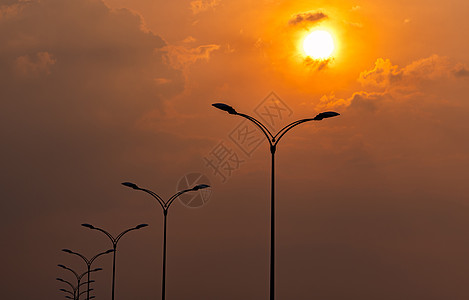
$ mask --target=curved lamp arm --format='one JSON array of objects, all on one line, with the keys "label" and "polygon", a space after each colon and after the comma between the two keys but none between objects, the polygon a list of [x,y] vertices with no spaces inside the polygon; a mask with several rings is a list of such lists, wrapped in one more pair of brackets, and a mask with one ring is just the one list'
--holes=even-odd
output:
[{"label": "curved lamp arm", "polygon": [[62,249],[62,251],[68,253],[76,255],[80,257],[84,260],[87,265],[90,265],[90,263],[88,259],[83,255],[79,253],[73,251],[69,249]]},{"label": "curved lamp arm", "polygon": [[81,280],[82,277],[89,273],[90,273],[102,270],[102,268],[95,268],[97,269],[93,269],[88,272],[88,271],[83,272],[85,273],[80,274],[78,278],[76,279]]},{"label": "curved lamp arm", "polygon": [[68,281],[65,280],[61,278],[56,278],[56,280],[63,282],[67,284],[71,287],[74,292],[76,289],[73,285],[73,284]]},{"label": "curved lamp arm", "polygon": [[242,113],[238,113],[234,108],[224,103],[213,103],[212,106],[216,108],[224,111],[230,113],[228,114],[238,115],[247,119],[252,122],[258,127],[259,127],[269,141],[272,147],[271,140],[273,136],[267,128],[259,121],[253,117],[250,116]]},{"label": "curved lamp arm", "polygon": [[70,294],[74,296],[74,295],[75,294],[70,291],[62,288],[60,289],[59,290]]},{"label": "curved lamp arm", "polygon": [[114,249],[110,249],[106,251],[105,251],[94,256],[90,259],[89,264],[91,267],[92,262],[97,258],[102,255],[112,253],[110,252],[114,252]]},{"label": "curved lamp arm", "polygon": [[176,198],[183,194],[187,192],[192,191],[192,189],[185,189],[187,190],[180,191],[175,194],[168,199],[168,200],[165,204],[165,208],[167,211]]},{"label": "curved lamp arm", "polygon": [[132,228],[126,230],[122,232],[116,237],[115,241],[115,245],[117,245],[117,243],[122,237],[122,236],[131,231],[140,229],[141,228],[147,227],[149,225],[147,224],[140,224]]},{"label": "curved lamp arm", "polygon": [[185,193],[191,191],[196,191],[202,189],[209,188],[210,186],[206,184],[199,184],[190,189],[188,189],[181,191],[178,192],[169,199],[166,205],[166,210],[168,210],[170,206],[174,201],[176,198]]},{"label": "curved lamp arm", "polygon": [[94,290],[93,288],[80,292],[80,295],[79,293],[78,297],[87,292]]},{"label": "curved lamp arm", "polygon": [[102,229],[98,227],[96,227],[90,224],[84,223],[82,224],[80,224],[84,227],[91,229],[97,230],[103,233],[110,239],[113,244],[114,244],[114,237],[109,233],[103,229]]},{"label": "curved lamp arm", "polygon": [[130,182],[123,182],[121,184],[127,187],[129,187],[133,189],[142,191],[147,193],[157,200],[160,205],[163,209],[163,210],[165,209],[165,205],[163,199],[158,195],[152,191],[147,189],[141,188],[135,184]]},{"label": "curved lamp arm", "polygon": [[79,287],[80,286],[85,285],[86,284],[95,282],[95,280],[91,280],[89,281],[88,281],[80,283]]},{"label": "curved lamp arm", "polygon": [[264,125],[259,121],[253,117],[246,114],[240,113],[238,113],[236,114],[247,119],[252,122],[257,126],[259,127],[266,137],[268,140],[270,144],[271,142],[274,137],[272,134],[265,125]]},{"label": "curved lamp arm", "polygon": [[58,266],[62,268],[70,271],[74,274],[78,281],[79,279],[80,278],[81,278],[74,270],[65,266],[61,264],[58,264]]},{"label": "curved lamp arm", "polygon": [[[274,137],[274,145],[278,144],[279,140],[290,130],[294,127],[303,123],[314,120],[311,118],[309,119],[304,119],[293,122],[287,125],[280,130]],[[277,137],[278,135],[278,139]]]}]

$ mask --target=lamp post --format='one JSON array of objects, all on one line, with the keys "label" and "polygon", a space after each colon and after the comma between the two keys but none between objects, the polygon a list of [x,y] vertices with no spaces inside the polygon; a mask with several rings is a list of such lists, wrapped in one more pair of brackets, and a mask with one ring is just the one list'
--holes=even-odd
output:
[{"label": "lamp post", "polygon": [[[87,274],[89,275],[89,273],[99,271],[103,269],[101,268],[97,268],[90,270],[89,269],[83,273],[81,274],[79,274],[72,269],[61,264],[58,264],[58,267],[65,269],[73,273],[76,278],[77,281],[76,290],[77,299],[81,293],[79,291],[81,285],[84,284],[88,284],[88,291],[89,289],[89,283],[94,282],[93,280],[88,280],[88,281],[84,283],[80,283],[84,275]],[[56,280],[63,281],[58,278]]]},{"label": "lamp post", "polygon": [[143,188],[138,187],[135,183],[125,182],[121,184],[132,189],[143,191],[148,194],[157,200],[163,210],[164,221],[163,238],[163,255],[162,278],[162,300],[166,299],[165,298],[166,271],[166,243],[167,221],[167,216],[169,208],[175,199],[181,195],[187,192],[200,190],[201,189],[205,189],[211,186],[204,184],[200,184],[193,187],[193,188],[182,190],[178,192],[172,196],[166,201],[165,201],[158,195],[154,192],[150,190]]},{"label": "lamp post", "polygon": [[87,290],[88,288],[87,296],[87,300],[89,300],[89,289],[90,275],[90,271],[92,263],[100,256],[106,254],[110,254],[108,253],[114,252],[114,249],[110,249],[108,250],[97,254],[90,259],[88,259],[83,255],[81,254],[68,249],[63,249],[61,250],[67,253],[76,255],[83,259],[84,262],[86,263],[88,272],[88,283]]},{"label": "lamp post", "polygon": [[270,132],[266,126],[252,116],[238,112],[232,107],[223,103],[214,103],[213,106],[230,114],[239,116],[244,118],[255,124],[263,133],[269,142],[271,155],[271,217],[271,236],[270,240],[271,244],[270,251],[270,300],[275,300],[275,155],[278,143],[285,134],[294,127],[303,123],[311,121],[316,121],[340,115],[339,113],[330,111],[320,113],[313,118],[309,118],[298,120],[289,124],[284,127],[274,135]]},{"label": "lamp post", "polygon": [[117,245],[118,241],[122,238],[122,236],[131,231],[146,227],[149,224],[140,224],[132,228],[126,230],[122,232],[115,237],[114,237],[109,233],[103,229],[93,226],[94,225],[83,223],[85,224],[80,224],[83,226],[87,228],[97,230],[105,234],[110,240],[113,246],[113,261],[112,282],[112,300],[114,300],[115,290],[115,268]]}]

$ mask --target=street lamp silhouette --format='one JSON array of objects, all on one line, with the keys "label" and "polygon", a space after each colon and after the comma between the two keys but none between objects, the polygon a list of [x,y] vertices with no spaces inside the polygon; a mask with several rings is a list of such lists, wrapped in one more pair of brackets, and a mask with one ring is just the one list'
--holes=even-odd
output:
[{"label": "street lamp silhouette", "polygon": [[157,200],[163,210],[164,221],[163,238],[163,250],[162,283],[162,300],[166,299],[165,298],[166,271],[166,243],[167,221],[167,216],[169,208],[175,199],[186,192],[195,191],[202,189],[209,188],[210,186],[206,184],[200,184],[193,187],[193,188],[182,190],[178,192],[169,198],[166,202],[158,195],[154,192],[145,188],[141,188],[135,184],[130,182],[123,182],[122,185],[133,189],[142,191],[148,194]]},{"label": "street lamp silhouette", "polygon": [[223,103],[214,103],[213,106],[230,114],[240,116],[255,124],[263,133],[269,142],[271,155],[271,230],[270,277],[270,299],[275,300],[275,221],[275,155],[278,143],[285,134],[294,127],[303,123],[311,121],[319,121],[323,119],[338,116],[340,113],[329,111],[320,113],[313,118],[309,118],[298,120],[289,124],[284,127],[274,135],[270,132],[266,126],[252,116],[238,112],[232,107]]},{"label": "street lamp silhouette", "polygon": [[[69,290],[61,289],[59,290],[69,293],[73,295],[73,299],[75,300],[78,299],[77,296],[77,290],[79,286],[75,286],[71,283],[68,281],[61,278],[56,278],[56,280],[67,284],[70,286],[73,292],[72,294]],[[79,284],[80,286],[88,283],[89,282],[84,282]],[[95,282],[94,280],[91,280],[90,283]],[[65,297],[72,299],[68,296]],[[92,290],[94,289],[89,289]],[[91,297],[90,298],[91,300]]]},{"label": "street lamp silhouette", "polygon": [[87,296],[87,300],[89,300],[89,291],[90,273],[91,266],[92,264],[99,256],[111,253],[112,252],[114,252],[114,249],[110,249],[108,250],[97,254],[90,259],[88,259],[83,255],[81,254],[68,249],[63,249],[61,250],[67,253],[76,255],[83,259],[84,262],[86,263],[88,272],[88,276],[87,281],[88,279],[88,283],[87,290],[88,288]]},{"label": "street lamp silhouette", "polygon": [[[58,267],[65,269],[73,273],[76,278],[77,282],[76,288],[77,300],[81,293],[79,292],[81,284],[81,280],[85,274],[88,274],[92,272],[100,271],[103,269],[101,268],[97,268],[90,270],[89,269],[83,273],[81,274],[79,274],[72,269],[61,264],[58,264]],[[88,284],[88,291],[89,289],[89,283],[94,282],[92,279],[91,282],[88,278],[88,281],[83,284]],[[58,278],[56,280],[63,281]]]},{"label": "street lamp silhouette", "polygon": [[117,249],[116,251],[118,241],[122,238],[122,236],[131,231],[146,227],[149,224],[140,224],[132,228],[126,230],[117,235],[115,238],[109,233],[103,229],[93,226],[94,225],[83,223],[85,224],[80,224],[83,226],[87,228],[97,230],[102,232],[110,239],[113,246],[113,269],[112,274],[113,272],[112,283],[112,300],[114,300],[115,288],[115,271],[116,253]]}]

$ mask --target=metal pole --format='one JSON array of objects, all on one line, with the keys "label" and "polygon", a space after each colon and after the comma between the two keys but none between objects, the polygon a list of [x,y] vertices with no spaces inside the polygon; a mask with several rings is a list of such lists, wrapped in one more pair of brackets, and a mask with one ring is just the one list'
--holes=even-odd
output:
[{"label": "metal pole", "polygon": [[162,288],[162,300],[165,300],[165,284],[166,278],[165,280],[166,274],[166,241],[167,215],[167,211],[165,208],[164,213],[164,227],[163,246],[163,261]]},{"label": "metal pole", "polygon": [[275,299],[275,156],[276,146],[271,146],[270,148],[272,157],[271,166],[271,243],[270,264],[270,299],[273,300]]},{"label": "metal pole", "polygon": [[87,300],[89,300],[90,283],[90,274],[91,264],[87,263],[88,268],[88,272],[87,276],[88,280],[87,287]]},{"label": "metal pole", "polygon": [[116,248],[117,244],[113,243],[114,248],[113,259],[113,270],[112,287],[112,300],[114,300],[115,280],[115,271],[116,255]]}]

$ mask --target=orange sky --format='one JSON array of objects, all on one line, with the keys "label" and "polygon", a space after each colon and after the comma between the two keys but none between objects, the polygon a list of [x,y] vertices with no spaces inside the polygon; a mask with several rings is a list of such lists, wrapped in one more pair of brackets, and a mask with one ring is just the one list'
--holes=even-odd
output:
[{"label": "orange sky", "polygon": [[[225,102],[245,113],[258,117],[264,99],[273,91],[292,112],[275,121],[277,126],[327,110],[341,112],[339,117],[297,127],[282,139],[277,154],[277,299],[438,300],[468,299],[469,210],[467,180],[469,173],[468,110],[469,54],[467,37],[469,2],[460,0],[354,1],[262,1],[192,0],[184,1],[136,0],[0,0],[0,137],[2,141],[1,209],[2,213],[2,296],[11,299],[63,299],[56,277],[73,279],[55,265],[62,264],[84,271],[83,262],[59,250],[66,247],[90,256],[110,247],[104,237],[79,226],[88,222],[116,233],[141,223],[151,225],[125,237],[118,246],[116,299],[154,299],[160,294],[162,215],[153,200],[119,185],[124,181],[133,181],[167,198],[176,191],[178,181],[189,173],[205,174],[213,188],[208,204],[193,210],[176,201],[169,214],[167,299],[266,299],[268,290],[269,177],[270,161],[266,142],[247,156],[231,139],[241,119],[210,107],[213,102]],[[337,43],[333,58],[326,62],[308,61],[297,47],[308,32],[318,28],[330,31]],[[214,173],[206,162],[220,141],[244,161],[226,179]],[[105,270],[96,276],[95,294],[98,299],[110,298],[111,259],[104,258],[97,264]]]}]

